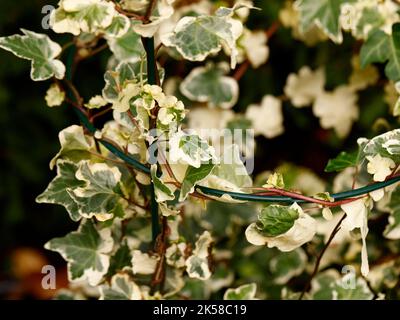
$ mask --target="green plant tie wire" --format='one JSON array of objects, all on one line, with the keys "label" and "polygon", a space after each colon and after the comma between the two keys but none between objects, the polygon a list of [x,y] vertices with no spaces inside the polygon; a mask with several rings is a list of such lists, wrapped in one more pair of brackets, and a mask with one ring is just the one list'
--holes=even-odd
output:
[{"label": "green plant tie wire", "polygon": [[[233,199],[243,201],[263,202],[294,203],[309,203],[310,201],[298,199],[286,196],[272,196],[251,194],[221,190],[216,189],[203,186],[196,186],[196,189],[209,196],[220,197],[224,195],[228,195]],[[331,196],[335,201],[358,197],[383,188],[400,181],[400,176],[396,176],[388,179],[382,182],[375,183],[362,187],[338,193],[332,194]],[[149,167],[143,164],[133,157],[128,155],[112,144],[103,140],[98,141],[115,156],[138,170],[142,172],[150,175],[150,171]],[[90,122],[86,115],[76,108],[75,110],[83,126],[93,135],[97,130],[95,126]],[[68,56],[67,71],[67,79],[71,80],[71,67],[73,59],[73,55],[74,49],[71,49]],[[158,234],[157,230],[153,230],[155,234]]]}]

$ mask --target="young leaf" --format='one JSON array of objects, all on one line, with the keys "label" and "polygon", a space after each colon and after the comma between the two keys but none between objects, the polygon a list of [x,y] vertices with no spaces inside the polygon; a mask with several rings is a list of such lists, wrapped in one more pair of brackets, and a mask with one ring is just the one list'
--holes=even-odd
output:
[{"label": "young leaf", "polygon": [[349,1],[343,0],[298,0],[294,3],[300,14],[300,28],[303,33],[308,31],[312,27],[315,22],[329,37],[333,41],[337,43],[342,43],[343,38],[339,22],[339,19],[341,10],[340,8],[342,4]]},{"label": "young leaf", "polygon": [[327,165],[325,168],[325,172],[338,172],[343,170],[348,167],[353,167],[357,165],[358,155],[358,153],[348,153],[344,151],[342,151],[335,159],[331,159],[329,160]]},{"label": "young leaf", "polygon": [[230,108],[237,103],[239,92],[239,87],[237,82],[234,78],[225,76],[225,69],[211,64],[205,67],[200,67],[193,69],[180,85],[181,92],[188,98],[194,101],[203,102],[207,102],[210,107],[220,107],[224,109]]},{"label": "young leaf", "polygon": [[93,222],[89,220],[83,220],[77,232],[72,232],[62,238],[55,238],[45,244],[45,248],[60,253],[64,259],[68,262],[68,276],[71,281],[88,280],[89,284],[94,286],[98,284],[106,273],[108,269],[110,261],[109,254],[113,247],[113,241],[110,229],[97,230]]},{"label": "young leaf", "polygon": [[41,81],[46,80],[54,76],[58,79],[63,79],[65,74],[66,69],[64,65],[60,60],[56,59],[58,57],[62,50],[60,45],[50,40],[50,38],[46,35],[37,33],[23,29],[21,29],[24,35],[15,35],[7,37],[0,37],[0,47],[11,52],[18,57],[32,61],[31,62],[31,78],[35,81]]},{"label": "young leaf", "polygon": [[381,30],[376,30],[371,33],[367,40],[363,45],[360,52],[360,56],[361,68],[371,63],[378,62],[382,63],[388,61],[388,62],[385,68],[385,73],[388,78],[394,81],[400,80],[400,24],[399,23],[392,25],[392,34],[390,35]]},{"label": "young leaf", "polygon": [[58,204],[64,206],[68,212],[70,216],[73,221],[79,221],[81,218],[81,214],[80,216],[78,206],[76,203],[67,191],[67,188],[71,188],[73,189],[84,186],[85,183],[82,181],[77,179],[75,175],[78,169],[78,165],[72,162],[64,160],[57,161],[57,175],[52,181],[43,193],[39,195],[36,199],[36,203],[43,203]]},{"label": "young leaf", "polygon": [[85,136],[84,132],[82,127],[77,125],[73,125],[67,128],[66,128],[59,133],[59,139],[61,147],[60,151],[57,154],[50,162],[50,169],[53,169],[59,159],[67,159],[74,162],[78,162],[84,159],[90,159],[90,153],[88,152],[94,145],[93,139]]}]

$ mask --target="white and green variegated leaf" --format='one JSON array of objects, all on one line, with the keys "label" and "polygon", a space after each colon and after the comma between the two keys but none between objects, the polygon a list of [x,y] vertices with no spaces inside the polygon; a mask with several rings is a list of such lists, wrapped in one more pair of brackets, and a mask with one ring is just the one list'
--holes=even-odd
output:
[{"label": "white and green variegated leaf", "polygon": [[180,191],[179,200],[180,202],[185,200],[189,194],[193,192],[196,185],[202,181],[207,178],[207,177],[211,172],[215,166],[214,164],[210,163],[208,164],[203,164],[198,168],[197,168],[190,166],[188,168],[183,182],[182,183]]},{"label": "white and green variegated leaf", "polygon": [[366,143],[362,151],[364,156],[374,156],[378,154],[383,157],[392,159],[396,163],[400,163],[400,129],[396,129],[391,131],[390,131],[375,137]]},{"label": "white and green variegated leaf", "polygon": [[105,0],[87,0],[83,1],[69,0],[61,0],[57,9],[52,12],[50,19],[50,24],[53,30],[57,33],[70,33],[77,36],[82,32],[93,33],[105,32],[109,28],[108,32],[117,35],[121,35],[121,20],[117,21],[113,20],[121,15],[116,10],[113,3]]},{"label": "white and green variegated leaf", "polygon": [[81,214],[80,216],[78,206],[76,203],[67,191],[68,188],[74,189],[80,187],[84,186],[85,183],[82,181],[77,179],[75,175],[78,169],[78,165],[72,162],[65,160],[61,160],[57,162],[57,175],[50,183],[44,192],[37,197],[36,200],[37,203],[43,203],[58,204],[64,206],[68,212],[70,216],[73,221],[79,221],[81,218]]},{"label": "white and green variegated leaf", "polygon": [[258,217],[257,228],[261,234],[267,237],[272,237],[277,236],[286,232],[293,227],[294,223],[299,216],[299,212],[293,208],[285,206],[277,205],[270,205],[262,209]]},{"label": "white and green variegated leaf", "polygon": [[105,285],[100,287],[100,300],[141,300],[142,298],[140,289],[136,283],[126,274],[117,274],[112,277],[110,285]]},{"label": "white and green variegated leaf", "polygon": [[141,61],[142,58],[145,53],[140,37],[130,26],[128,30],[124,35],[120,37],[108,37],[107,41],[111,50],[118,61],[125,62],[133,62],[133,63]]},{"label": "white and green variegated leaf", "polygon": [[106,229],[98,230],[93,222],[89,220],[83,220],[78,230],[70,233],[64,237],[53,239],[45,244],[45,248],[60,253],[64,259],[68,262],[68,276],[70,281],[87,280],[90,285],[97,285],[102,279],[107,272],[110,262],[110,253],[113,247],[113,241],[110,229]]},{"label": "white and green variegated leaf", "polygon": [[157,164],[156,166],[155,164],[151,166],[151,176],[154,187],[155,194],[157,203],[158,202],[163,202],[167,201],[172,200],[175,198],[173,190],[158,177],[157,172]]},{"label": "white and green variegated leaf", "polygon": [[224,295],[223,299],[226,300],[253,300],[255,297],[257,286],[255,283],[249,283],[251,284],[246,284],[241,286],[237,288],[231,288],[227,289]]},{"label": "white and green variegated leaf", "polygon": [[106,84],[103,90],[103,96],[108,102],[113,103],[121,99],[121,94],[122,90],[126,85],[128,83],[137,83],[138,81],[137,75],[140,70],[140,65],[136,63],[125,62],[121,62],[115,70],[110,70],[105,73],[104,78]]},{"label": "white and green variegated leaf", "polygon": [[284,284],[288,282],[291,278],[299,275],[303,272],[306,266],[307,258],[306,254],[304,253],[303,249],[299,248],[290,252],[283,252],[272,258],[269,262],[269,267],[274,279],[275,284]]},{"label": "white and green variegated leaf", "polygon": [[317,24],[326,34],[333,41],[340,44],[343,40],[339,19],[341,11],[341,6],[344,2],[350,2],[346,0],[320,0],[316,1],[312,0],[296,0],[295,5],[300,14],[300,28],[303,33],[311,29],[314,24]]},{"label": "white and green variegated leaf", "polygon": [[[225,147],[224,153],[220,158],[219,162],[215,167],[210,175],[199,184],[201,185],[226,191],[239,192],[243,192],[241,188],[247,188],[252,186],[252,180],[249,175],[245,166],[240,157],[239,147],[235,145]],[[222,195],[224,196],[218,197],[210,196],[210,197],[220,201],[234,203],[239,203],[243,201],[233,199],[233,198],[226,194]]]},{"label": "white and green variegated leaf", "polygon": [[124,36],[130,29],[131,23],[128,17],[127,17],[123,15],[115,15],[110,26],[105,29],[105,32],[108,38],[119,38]]},{"label": "white and green variegated leaf", "polygon": [[206,280],[210,278],[211,272],[209,266],[208,259],[213,241],[211,234],[206,230],[198,239],[196,242],[195,247],[192,254],[186,261],[186,271],[190,278],[194,278],[202,280]]},{"label": "white and green variegated leaf", "polygon": [[391,194],[390,202],[389,202],[388,206],[390,209],[389,223],[386,227],[384,232],[384,236],[389,239],[400,239],[400,187],[398,186]]},{"label": "white and green variegated leaf", "polygon": [[31,61],[31,78],[35,81],[41,81],[46,80],[54,76],[58,79],[63,79],[65,74],[66,69],[63,63],[59,60],[57,58],[60,54],[62,50],[61,46],[55,42],[54,42],[46,35],[33,32],[25,29],[21,29],[23,35],[14,35],[7,37],[0,37],[0,48],[4,49],[11,52],[18,57],[24,59]]},{"label": "white and green variegated leaf", "polygon": [[341,277],[338,273],[331,270],[319,274],[312,280],[312,299],[317,300],[371,300],[374,296],[368,287],[367,282],[362,278],[357,276],[353,273],[348,273]]},{"label": "white and green variegated leaf", "polygon": [[178,23],[172,33],[164,34],[161,39],[164,45],[168,47],[173,47],[186,59],[192,61],[204,61],[210,55],[218,53],[224,44],[231,51],[231,68],[235,68],[237,52],[236,42],[242,33],[243,27],[240,21],[234,19],[229,16],[209,16],[203,15],[196,17],[183,17]]},{"label": "white and green variegated leaf", "polygon": [[85,135],[82,127],[77,125],[73,125],[63,130],[59,133],[59,139],[61,147],[60,151],[57,154],[50,162],[50,169],[53,169],[56,164],[58,159],[67,159],[74,162],[78,162],[84,159],[90,159],[90,150],[94,147],[94,143],[93,138],[89,137]]},{"label": "white and green variegated leaf", "polygon": [[183,81],[180,86],[181,92],[188,98],[192,100],[204,103],[208,103],[211,107],[220,107],[226,109],[231,107],[236,104],[239,93],[239,87],[237,81],[231,77],[225,76],[226,70],[223,68],[211,64],[205,67],[200,67],[193,69],[187,77]]},{"label": "white and green variegated leaf", "polygon": [[366,41],[363,45],[360,52],[360,59],[361,67],[364,67],[369,64],[377,62],[382,63],[388,62],[385,68],[385,73],[388,78],[394,81],[400,80],[400,24],[398,23],[393,25],[392,30],[392,34],[390,35],[379,29],[372,32],[371,33]]},{"label": "white and green variegated leaf", "polygon": [[187,133],[180,130],[171,137],[169,142],[170,152],[169,151],[170,162],[174,164],[182,163],[183,164],[187,164],[196,168],[200,167],[202,163],[208,162],[216,160],[215,152],[214,148],[207,143],[208,142],[201,138],[197,134]]},{"label": "white and green variegated leaf", "polygon": [[78,205],[79,212],[83,217],[88,218],[95,216],[98,220],[102,221],[110,219],[115,215],[121,215],[121,205],[123,201],[123,195],[120,183],[121,177],[121,173],[117,167],[110,167],[104,163],[99,163],[91,164],[85,160],[79,166],[76,176],[79,180],[83,181],[86,185],[73,189],[66,189],[70,195]]}]

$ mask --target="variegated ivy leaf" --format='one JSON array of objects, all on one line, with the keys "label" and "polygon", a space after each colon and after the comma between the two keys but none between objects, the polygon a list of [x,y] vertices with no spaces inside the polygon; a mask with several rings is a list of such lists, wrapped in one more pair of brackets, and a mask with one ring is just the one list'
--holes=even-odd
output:
[{"label": "variegated ivy leaf", "polygon": [[142,274],[147,275],[152,274],[154,273],[159,260],[159,256],[151,256],[147,253],[144,253],[139,250],[134,250],[132,253],[132,257],[131,261],[132,267],[132,272],[135,274]]},{"label": "variegated ivy leaf", "polygon": [[355,273],[350,272],[341,277],[337,271],[329,270],[319,274],[313,279],[311,292],[313,300],[370,300],[373,298],[373,294],[370,290],[366,281],[360,277],[356,277]]},{"label": "variegated ivy leaf", "polygon": [[107,275],[111,276],[121,271],[125,268],[129,268],[133,265],[131,265],[132,254],[131,256],[131,251],[126,241],[124,241],[117,250],[113,256],[111,256],[109,269],[108,270]]},{"label": "variegated ivy leaf", "polygon": [[234,289],[233,288],[227,289],[223,297],[224,300],[254,300],[257,288],[257,285],[254,283],[249,283],[251,284],[246,284]]},{"label": "variegated ivy leaf", "polygon": [[85,136],[84,132],[82,127],[77,125],[73,125],[59,132],[59,139],[61,147],[60,151],[57,154],[50,162],[50,169],[53,169],[58,159],[66,159],[70,160],[74,162],[78,162],[83,159],[89,159],[90,155],[89,151],[94,147],[94,141],[91,137]]},{"label": "variegated ivy leaf", "polygon": [[285,186],[283,177],[284,176],[280,173],[275,172],[269,176],[267,180],[266,184],[263,185],[264,188],[279,188],[283,189]]},{"label": "variegated ivy leaf", "polygon": [[100,300],[142,300],[142,295],[140,289],[134,281],[130,279],[129,275],[125,274],[117,274],[112,277],[111,281],[111,285],[105,285],[100,287]]},{"label": "variegated ivy leaf", "polygon": [[384,236],[389,239],[400,239],[400,188],[399,186],[392,192],[391,197],[388,206],[390,209],[389,223],[386,227],[384,232]]},{"label": "variegated ivy leaf", "polygon": [[[243,192],[241,188],[247,188],[252,186],[252,180],[249,175],[245,166],[240,157],[239,147],[236,145],[231,145],[224,148],[224,153],[220,158],[219,162],[208,177],[199,184],[205,186],[227,191],[239,192]],[[235,200],[225,193],[223,196],[219,197],[210,196],[210,197],[223,202],[239,203],[243,201]]]},{"label": "variegated ivy leaf", "polygon": [[187,164],[196,168],[200,167],[202,163],[212,161],[216,161],[215,151],[214,148],[196,134],[186,133],[180,130],[171,137],[169,142],[170,152],[169,151],[170,162],[174,164],[180,163]]},{"label": "variegated ivy leaf", "polygon": [[400,80],[400,23],[392,25],[392,35],[388,34],[381,30],[376,30],[371,33],[366,41],[363,45],[360,52],[360,62],[362,68],[371,63],[378,62],[383,63],[388,62],[385,68],[385,73],[388,78],[394,81]]},{"label": "variegated ivy leaf", "polygon": [[197,168],[190,166],[188,168],[180,190],[179,201],[181,202],[185,200],[189,194],[193,192],[196,185],[202,181],[207,178],[207,177],[211,172],[215,166],[214,164],[210,163],[203,164],[198,168]]},{"label": "variegated ivy leaf", "polygon": [[391,131],[390,131],[375,137],[367,142],[364,146],[362,152],[364,157],[370,156],[374,157],[378,154],[384,158],[392,159],[396,163],[400,163],[400,129],[396,129]]},{"label": "variegated ivy leaf", "polygon": [[[175,0],[159,0],[155,2],[155,3],[148,22],[146,23],[142,22],[134,25],[133,27],[135,32],[144,37],[153,37],[159,28],[161,23],[162,23],[172,16],[174,12],[173,4]],[[124,2],[127,3],[127,1]]]},{"label": "variegated ivy leaf", "polygon": [[307,256],[303,249],[299,248],[293,251],[285,253],[280,253],[274,257],[269,261],[269,267],[272,274],[274,278],[274,283],[283,285],[289,281],[293,277],[300,275],[305,269],[307,260]]},{"label": "variegated ivy leaf", "polygon": [[216,66],[212,64],[207,65],[209,66],[194,68],[182,82],[180,86],[181,92],[188,98],[195,101],[206,103],[211,107],[220,107],[226,109],[230,108],[236,104],[239,93],[239,87],[237,82],[234,78],[226,76],[225,75],[227,71],[224,65],[225,64]]},{"label": "variegated ivy leaf", "polygon": [[186,261],[186,271],[190,278],[194,278],[202,280],[206,280],[210,278],[211,274],[208,262],[208,258],[211,250],[211,246],[213,241],[211,235],[208,231],[204,231],[203,233],[196,242],[195,247],[192,254]]},{"label": "variegated ivy leaf", "polygon": [[52,12],[50,19],[50,24],[53,30],[57,33],[71,33],[77,37],[81,32],[92,33],[106,32],[110,35],[117,36],[123,35],[129,27],[129,19],[121,15],[117,12],[113,3],[105,0],[87,0],[83,1],[69,0],[61,0],[57,9]]},{"label": "variegated ivy leaf", "polygon": [[339,21],[341,10],[341,5],[346,2],[350,2],[347,0],[320,0],[316,1],[312,0],[296,0],[295,5],[300,14],[300,28],[303,33],[309,31],[314,24],[317,24],[331,40],[337,43],[341,43],[343,39]]},{"label": "variegated ivy leaf", "polygon": [[325,168],[325,172],[336,172],[341,171],[349,167],[353,167],[357,165],[358,155],[358,153],[348,153],[344,151],[342,151],[336,158],[332,159],[330,159],[326,167]]},{"label": "variegated ivy leaf", "polygon": [[103,221],[110,219],[115,215],[119,216],[123,215],[122,211],[123,194],[120,183],[121,177],[121,173],[117,167],[110,167],[104,163],[99,163],[91,164],[85,160],[79,166],[76,176],[79,180],[83,181],[85,185],[74,189],[70,188],[66,190],[78,205],[79,212],[83,217],[88,218],[95,216],[98,220]]},{"label": "variegated ivy leaf", "polygon": [[154,187],[156,199],[157,202],[163,202],[167,201],[172,200],[175,198],[172,188],[167,184],[166,184],[158,177],[157,172],[157,165],[155,164],[151,166],[151,176]]},{"label": "variegated ivy leaf", "polygon": [[123,62],[131,62],[133,63],[141,61],[142,58],[145,53],[141,40],[140,36],[133,30],[131,25],[127,32],[123,36],[119,37],[108,37],[107,41],[111,50],[118,61]]},{"label": "variegated ivy leaf", "polygon": [[66,69],[64,65],[60,60],[56,59],[60,54],[62,50],[61,46],[55,42],[54,42],[46,35],[33,32],[25,29],[21,29],[23,35],[14,35],[7,37],[0,37],[0,48],[4,49],[11,52],[19,58],[26,59],[31,61],[31,78],[35,81],[41,81],[46,80],[54,76],[58,79],[63,79],[65,74]]},{"label": "variegated ivy leaf", "polygon": [[83,220],[78,230],[70,233],[64,237],[53,239],[45,244],[45,248],[60,253],[64,259],[68,262],[68,276],[70,281],[87,280],[90,285],[94,286],[99,283],[107,272],[110,262],[110,253],[113,247],[113,240],[111,236],[111,229],[106,229],[98,230],[94,223],[89,220]]},{"label": "variegated ivy leaf", "polygon": [[78,169],[78,165],[72,162],[64,160],[57,161],[57,176],[53,179],[44,192],[37,197],[36,200],[37,203],[43,203],[58,204],[64,206],[68,212],[70,216],[73,221],[78,221],[82,218],[79,212],[78,206],[67,191],[67,188],[76,188],[84,186],[85,183],[82,181],[77,179],[75,175]]},{"label": "variegated ivy leaf", "polygon": [[173,47],[186,59],[192,61],[203,61],[209,55],[218,53],[224,44],[231,52],[231,68],[235,68],[236,64],[236,59],[238,52],[236,47],[236,43],[243,30],[243,26],[241,22],[228,16],[210,16],[202,15],[197,17],[192,17],[186,16],[181,19],[176,26],[173,32],[162,35],[161,40],[166,47]]},{"label": "variegated ivy leaf", "polygon": [[135,84],[139,82],[137,75],[140,69],[138,64],[134,63],[125,62],[121,62],[117,67],[115,71],[110,70],[105,73],[104,78],[106,84],[103,90],[103,96],[108,102],[112,103],[120,101],[123,97],[121,93],[127,84]]},{"label": "variegated ivy leaf", "polygon": [[[284,252],[292,251],[312,239],[316,232],[316,222],[314,218],[304,213],[301,207],[295,203],[290,207],[284,207],[273,205],[273,209],[263,211],[259,217],[259,221],[250,225],[246,230],[245,234],[248,241],[254,245],[266,245],[270,248],[275,247]],[[292,211],[297,211],[298,218],[295,218],[296,213]]]}]

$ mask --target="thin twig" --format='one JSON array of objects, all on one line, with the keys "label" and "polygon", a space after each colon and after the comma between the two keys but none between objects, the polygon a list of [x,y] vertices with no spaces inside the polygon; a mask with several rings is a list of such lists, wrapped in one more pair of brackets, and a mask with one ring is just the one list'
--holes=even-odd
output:
[{"label": "thin twig", "polygon": [[314,268],[314,269],[306,284],[306,285],[303,290],[299,297],[299,300],[302,300],[305,294],[309,289],[311,285],[311,283],[313,279],[316,275],[318,271],[320,264],[324,254],[331,243],[335,236],[341,228],[341,224],[346,217],[348,215],[344,214],[343,215],[332,231],[328,240],[324,247],[317,258]]}]

